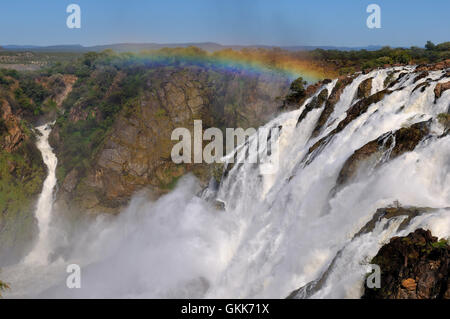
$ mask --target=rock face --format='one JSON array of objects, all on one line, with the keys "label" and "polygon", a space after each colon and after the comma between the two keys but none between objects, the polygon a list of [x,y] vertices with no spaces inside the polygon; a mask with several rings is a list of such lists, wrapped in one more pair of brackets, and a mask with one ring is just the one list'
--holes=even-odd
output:
[{"label": "rock face", "polygon": [[409,127],[402,128],[389,134],[386,134],[368,143],[353,153],[345,162],[339,174],[337,181],[337,185],[341,185],[346,183],[352,179],[357,173],[361,167],[370,162],[376,165],[393,159],[405,153],[413,150],[421,140],[425,138],[429,132],[430,121],[426,121],[417,123]]},{"label": "rock face", "polygon": [[[161,68],[154,71],[146,80],[145,88],[131,105],[127,106],[117,115],[106,137],[90,160],[88,168],[83,170],[65,165],[64,160],[58,163],[68,171],[61,183],[57,204],[63,208],[75,207],[82,211],[118,212],[127,203],[131,195],[139,189],[146,188],[156,195],[169,191],[181,175],[191,171],[206,183],[210,175],[210,167],[203,164],[175,164],[171,159],[171,149],[178,141],[171,141],[172,131],[176,128],[188,128],[193,137],[193,120],[202,120],[203,129],[210,127],[224,128],[229,127],[256,128],[267,121],[279,107],[278,96],[283,96],[287,91],[289,83],[286,79],[262,75],[257,78],[241,75],[213,73],[207,70],[190,68],[182,69]],[[75,104],[68,112],[69,123],[86,122],[93,118],[101,125],[102,119],[100,114],[93,109],[90,115],[82,105]],[[59,127],[55,126],[50,140],[58,156],[64,147],[68,147],[60,137]],[[120,80],[115,79],[109,91],[114,92],[114,88]],[[117,77],[124,76],[119,73]]]},{"label": "rock face", "polygon": [[22,128],[20,124],[20,118],[13,114],[10,106],[7,100],[2,100],[0,103],[0,149],[4,150],[9,153],[10,153],[16,150],[20,147],[21,143],[25,141],[27,137]]},{"label": "rock face", "polygon": [[450,247],[445,239],[439,240],[431,234],[429,230],[419,229],[405,237],[395,237],[391,239],[389,243],[383,246],[370,263],[379,265],[381,269],[381,288],[377,289],[371,289],[366,287],[362,298],[367,299],[450,299],[450,283],[449,279],[450,271]]}]

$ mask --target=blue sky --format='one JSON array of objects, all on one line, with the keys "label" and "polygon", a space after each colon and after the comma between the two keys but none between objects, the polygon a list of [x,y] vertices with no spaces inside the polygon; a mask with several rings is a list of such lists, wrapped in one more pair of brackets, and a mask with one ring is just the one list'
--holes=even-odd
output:
[{"label": "blue sky", "polygon": [[[370,1],[352,0],[181,0],[45,0],[1,0],[0,5],[0,45],[11,44],[51,45],[60,44],[74,44],[91,45],[130,42],[153,42],[164,43],[205,42],[209,41],[224,44],[306,45],[363,46],[374,45],[409,46],[414,45],[423,46],[428,39],[436,43],[450,41],[450,1],[446,0],[422,1],[418,0],[374,0]],[[382,29],[367,29],[366,24],[366,6],[376,2],[381,8]],[[66,25],[66,7],[72,3],[80,4],[82,16],[81,29],[68,29]]]}]

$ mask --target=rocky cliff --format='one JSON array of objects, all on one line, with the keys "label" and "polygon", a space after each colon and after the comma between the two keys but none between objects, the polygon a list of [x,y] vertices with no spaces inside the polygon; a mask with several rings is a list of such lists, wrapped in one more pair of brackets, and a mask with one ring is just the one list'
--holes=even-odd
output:
[{"label": "rocky cliff", "polygon": [[[289,87],[289,79],[275,75],[248,75],[217,71],[196,67],[158,67],[150,70],[146,69],[132,85],[141,87],[138,91],[129,96],[114,116],[108,117],[100,106],[85,102],[89,97],[90,91],[82,92],[83,86],[75,83],[73,94],[78,96],[72,105],[66,105],[65,115],[58,119],[51,136],[51,143],[55,147],[59,160],[59,180],[58,207],[63,210],[78,208],[84,211],[93,211],[114,212],[127,203],[131,195],[137,190],[145,188],[156,196],[171,189],[181,175],[191,171],[206,183],[211,175],[211,167],[201,164],[174,164],[170,157],[172,147],[176,142],[171,140],[171,132],[178,127],[185,127],[192,131],[194,118],[203,120],[203,128],[216,127],[223,129],[227,127],[257,127],[264,123],[274,115],[281,103],[278,98],[285,95]],[[137,75],[128,69],[114,71],[102,94],[99,104],[116,99],[130,80]],[[86,125],[90,131],[92,126],[108,126],[97,134],[100,138],[93,137],[96,132],[80,141],[71,139]],[[76,144],[86,141],[86,148],[75,154],[71,148]],[[103,75],[98,71],[94,71],[88,78],[97,83]],[[87,152],[83,157],[79,157],[80,152]]]}]

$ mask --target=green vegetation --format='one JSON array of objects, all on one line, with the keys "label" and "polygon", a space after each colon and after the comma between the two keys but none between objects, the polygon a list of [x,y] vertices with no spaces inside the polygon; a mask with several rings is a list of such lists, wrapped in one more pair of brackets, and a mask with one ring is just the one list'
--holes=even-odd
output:
[{"label": "green vegetation", "polygon": [[443,60],[450,59],[450,42],[446,42],[436,45],[428,41],[424,48],[415,47],[407,48],[392,48],[388,46],[382,48],[378,50],[370,51],[364,50],[346,51],[317,49],[309,52],[298,52],[298,56],[310,60],[327,62],[333,64],[339,74],[345,74],[352,73],[359,70],[363,70],[395,64],[419,64],[439,62]]},{"label": "green vegetation", "polygon": [[37,83],[33,78],[27,78],[19,82],[19,86],[14,92],[15,97],[18,104],[24,109],[33,113],[33,115],[38,115],[42,113],[41,106],[42,102],[51,94],[42,85]]},{"label": "green vegetation", "polygon": [[31,142],[27,142],[17,151],[13,153],[8,153],[4,151],[0,151],[0,212],[5,212],[4,215],[12,215],[19,213],[28,208],[26,206],[30,198],[39,192],[41,188],[44,175],[44,171],[40,154]]},{"label": "green vegetation", "polygon": [[436,249],[447,249],[448,244],[447,241],[448,240],[442,239],[436,242],[432,243],[432,247]]}]

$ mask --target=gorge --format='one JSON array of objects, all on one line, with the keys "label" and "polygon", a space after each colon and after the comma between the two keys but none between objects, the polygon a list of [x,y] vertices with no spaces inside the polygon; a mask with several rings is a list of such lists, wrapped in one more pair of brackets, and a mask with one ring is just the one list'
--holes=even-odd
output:
[{"label": "gorge", "polygon": [[[224,110],[211,94],[209,103],[203,102],[206,95],[198,92],[205,83],[192,79],[192,73],[175,72],[178,76],[158,86],[149,78],[154,95],[145,90],[136,110],[122,112],[98,148],[94,161],[83,167],[61,163],[71,170],[60,175],[55,203],[52,208],[57,166],[66,149],[62,135],[66,123],[62,117],[54,124],[41,126],[37,144],[48,170],[35,213],[39,232],[30,254],[21,262],[3,267],[1,274],[12,286],[4,297],[98,298],[359,298],[363,295],[366,267],[382,246],[395,236],[405,236],[419,228],[429,229],[435,237],[447,239],[450,235],[450,115],[449,65],[398,66],[321,81],[305,100],[292,103],[274,118],[268,116],[248,121],[266,128],[281,127],[278,138],[280,166],[274,174],[261,174],[258,162],[221,166],[218,178],[184,167],[178,167],[158,158],[171,150],[161,150],[162,141],[171,138],[164,135],[174,123],[189,123],[194,118],[210,119],[210,126],[215,123],[211,105]],[[271,89],[270,82],[260,78],[255,85],[259,92],[271,92],[270,103],[263,102],[271,111],[276,109],[275,97],[287,90],[285,82],[277,78],[278,89]],[[82,268],[82,288],[67,290],[65,267],[74,262]],[[159,174],[158,167],[174,169],[176,187],[163,190],[152,179]],[[101,116],[95,110],[76,105],[65,113],[74,123]],[[158,132],[140,120],[156,118],[160,104],[167,106],[160,118],[160,139],[151,139]],[[261,128],[242,148],[249,148],[258,141]],[[190,92],[177,96],[178,85]],[[243,119],[230,114],[230,123]],[[247,101],[253,101],[256,109],[261,105],[250,96]],[[163,95],[169,103],[163,104],[157,100]],[[56,158],[48,142],[48,137],[55,150]]]}]

